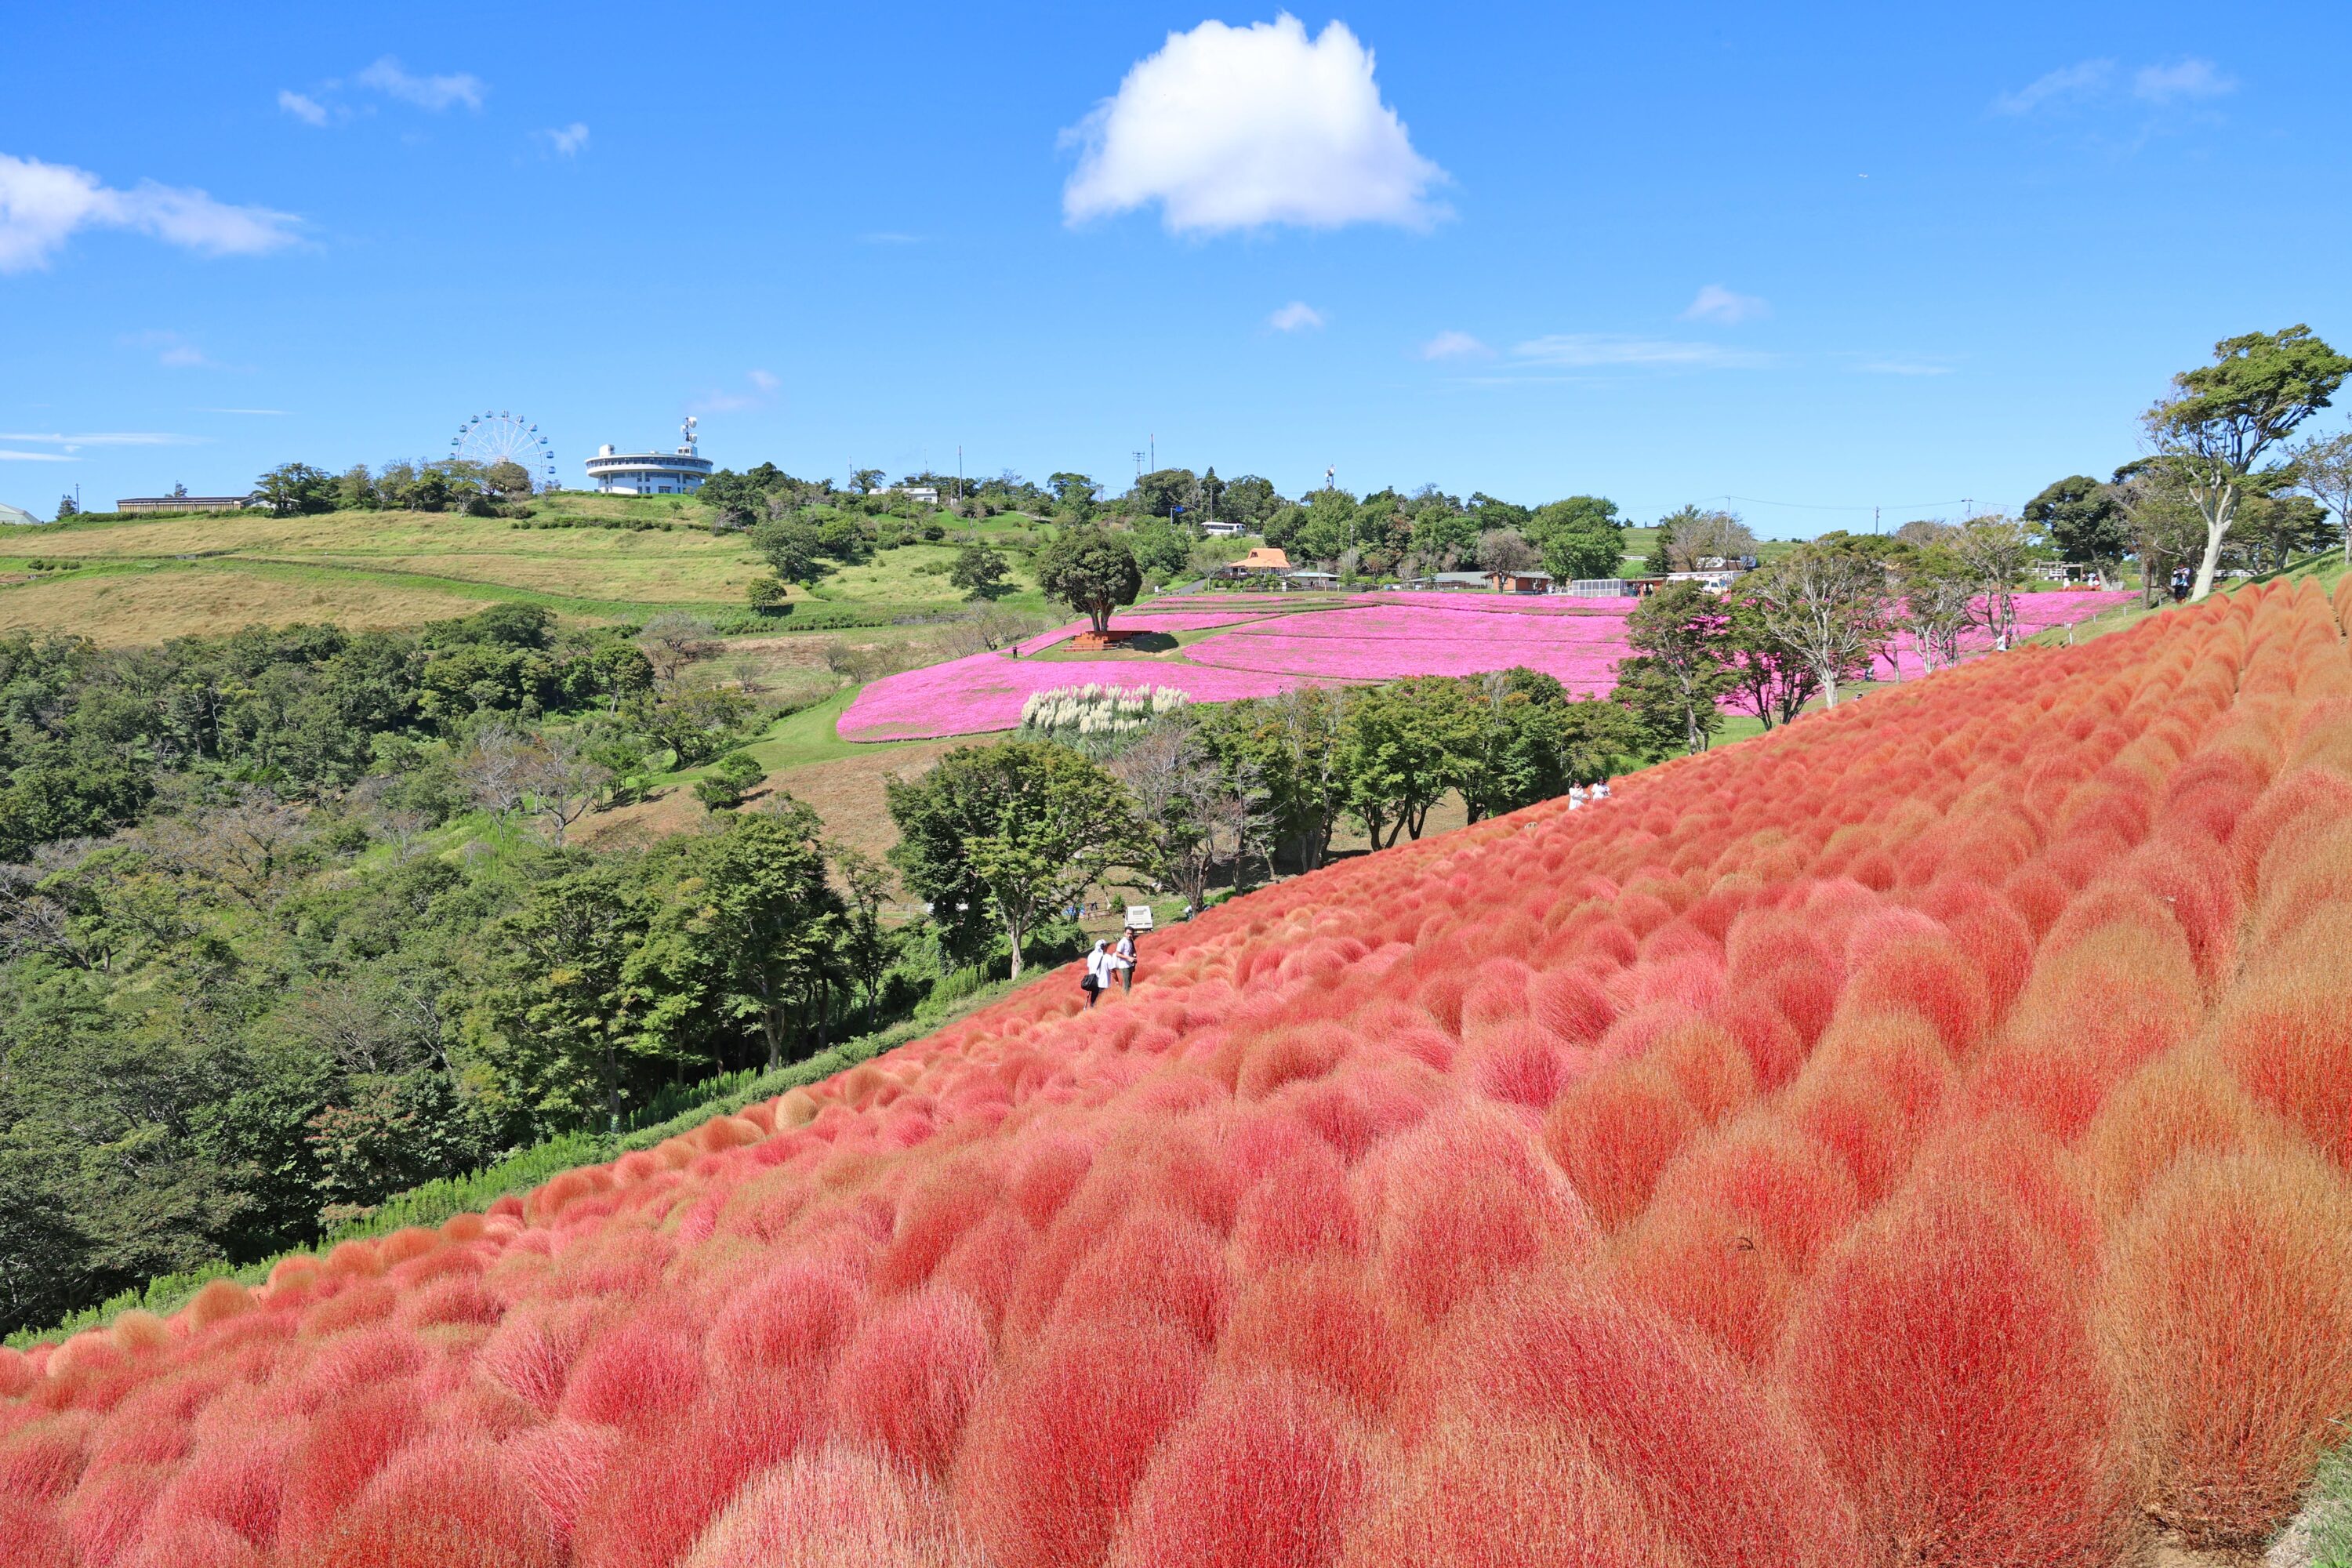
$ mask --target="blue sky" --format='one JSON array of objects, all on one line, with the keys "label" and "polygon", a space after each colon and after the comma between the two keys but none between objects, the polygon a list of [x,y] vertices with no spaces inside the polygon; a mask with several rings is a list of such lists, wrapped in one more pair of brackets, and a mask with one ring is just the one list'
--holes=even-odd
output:
[{"label": "blue sky", "polygon": [[1283,489],[1437,485],[1527,501],[1598,491],[1639,517],[1722,497],[1769,536],[2018,503],[2050,479],[2130,458],[2136,412],[2222,335],[2302,321],[2344,343],[2352,178],[2338,86],[2352,16],[2340,5],[1380,5],[1297,13],[1149,7],[114,7],[101,34],[71,8],[16,8],[8,114],[0,125],[0,499],[46,515],[77,481],[88,504],[170,487],[223,492],[291,458],[331,468],[442,452],[459,419],[484,407],[524,411],[552,437],[568,482],[597,443],[666,444],[691,409],[713,458],[842,478],[855,466],[1045,473],[1069,467],[1119,483],[1151,442],[1161,463],[1265,474]]}]

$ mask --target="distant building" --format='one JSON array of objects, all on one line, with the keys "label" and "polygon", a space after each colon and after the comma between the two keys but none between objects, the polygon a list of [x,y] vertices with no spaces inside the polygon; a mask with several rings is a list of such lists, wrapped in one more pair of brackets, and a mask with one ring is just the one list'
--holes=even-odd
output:
[{"label": "distant building", "polygon": [[1631,580],[1613,578],[1572,580],[1560,591],[1569,595],[1591,598],[1612,598],[1635,596],[1639,591],[1637,584]]},{"label": "distant building", "polygon": [[183,493],[162,497],[125,498],[117,500],[116,511],[127,514],[187,513],[214,513],[243,510],[259,504],[252,495],[227,497],[197,497]]},{"label": "distant building", "polygon": [[1719,595],[1727,593],[1741,574],[1738,570],[1721,569],[1717,570],[1698,570],[1669,573],[1664,580],[1669,583],[1696,582],[1708,592]]},{"label": "distant building", "polygon": [[1487,574],[1487,580],[1493,590],[1498,593],[1542,595],[1550,593],[1553,579],[1550,574],[1538,570],[1496,571]]},{"label": "distant building", "polygon": [[1210,520],[1202,524],[1202,532],[1209,537],[1238,537],[1246,532],[1246,525],[1243,522],[1228,520]]},{"label": "distant building", "polygon": [[601,493],[635,495],[691,493],[699,489],[713,469],[712,462],[698,455],[697,418],[689,416],[683,421],[681,444],[672,452],[618,453],[611,443],[602,446],[596,455],[586,461],[585,468],[594,489]]},{"label": "distant building", "polygon": [[0,526],[21,526],[40,524],[41,521],[28,512],[0,502]]},{"label": "distant building", "polygon": [[1475,571],[1437,572],[1436,574],[1409,580],[1403,586],[1411,589],[1423,591],[1475,592],[1486,590],[1489,585],[1487,574]]},{"label": "distant building", "polygon": [[900,495],[919,503],[936,505],[940,503],[940,492],[935,485],[908,485],[895,487],[878,487],[866,493],[875,496]]},{"label": "distant building", "polygon": [[1285,550],[1277,547],[1255,547],[1241,561],[1230,563],[1219,568],[1216,574],[1222,578],[1234,579],[1265,574],[1282,574],[1289,571],[1289,563]]},{"label": "distant building", "polygon": [[1321,590],[1336,588],[1340,584],[1340,578],[1336,573],[1308,569],[1302,569],[1279,574],[1286,589]]}]

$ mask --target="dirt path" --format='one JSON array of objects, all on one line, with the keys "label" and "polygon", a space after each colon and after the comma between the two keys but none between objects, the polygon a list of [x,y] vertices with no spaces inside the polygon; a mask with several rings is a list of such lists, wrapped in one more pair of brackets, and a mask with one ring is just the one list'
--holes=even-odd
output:
[{"label": "dirt path", "polygon": [[[961,742],[943,740],[887,748],[835,760],[795,766],[769,774],[746,803],[751,806],[780,788],[816,810],[831,837],[879,857],[897,842],[898,835],[885,806],[884,782],[918,773]],[[647,846],[666,837],[697,828],[709,815],[688,786],[672,786],[641,803],[594,815],[573,829],[572,842],[599,850]]]}]

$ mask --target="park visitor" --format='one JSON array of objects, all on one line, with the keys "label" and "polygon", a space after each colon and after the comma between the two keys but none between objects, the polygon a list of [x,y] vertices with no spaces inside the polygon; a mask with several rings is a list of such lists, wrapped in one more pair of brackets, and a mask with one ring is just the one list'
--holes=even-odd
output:
[{"label": "park visitor", "polygon": [[1091,1010],[1105,984],[1105,973],[1108,960],[1106,942],[1097,939],[1086,959],[1080,984],[1087,996],[1087,1007]]},{"label": "park visitor", "polygon": [[1121,982],[1123,993],[1130,991],[1137,953],[1134,928],[1129,928],[1124,931],[1111,956],[1111,962]]}]

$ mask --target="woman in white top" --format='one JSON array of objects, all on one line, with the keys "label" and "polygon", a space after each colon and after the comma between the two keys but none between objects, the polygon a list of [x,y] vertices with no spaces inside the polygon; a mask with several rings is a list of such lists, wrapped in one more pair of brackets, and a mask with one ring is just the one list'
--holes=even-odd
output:
[{"label": "woman in white top", "polygon": [[1086,959],[1081,984],[1087,996],[1087,1007],[1091,1008],[1107,984],[1110,962],[1106,942],[1097,940]]}]

